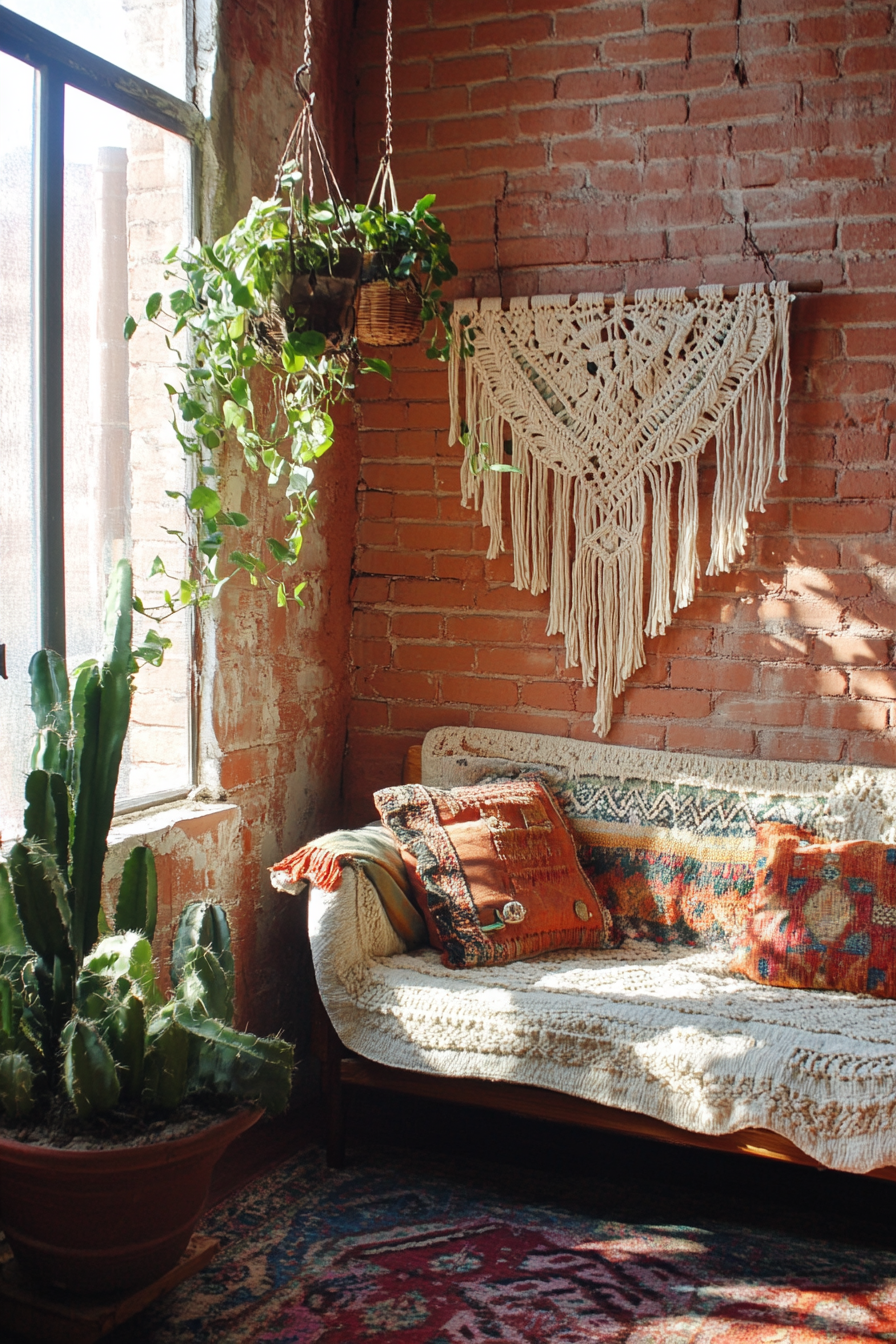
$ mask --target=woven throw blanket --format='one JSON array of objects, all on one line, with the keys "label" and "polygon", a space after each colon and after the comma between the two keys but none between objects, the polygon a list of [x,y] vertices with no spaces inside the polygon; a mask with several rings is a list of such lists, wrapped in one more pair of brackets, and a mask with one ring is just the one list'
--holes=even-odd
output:
[{"label": "woven throw blanket", "polygon": [[[692,601],[699,572],[697,456],[713,436],[717,442],[717,475],[713,504],[709,575],[727,571],[745,550],[748,512],[762,509],[776,457],[780,479],[785,479],[786,408],[790,385],[788,342],[790,297],[785,281],[766,286],[747,284],[730,300],[721,286],[705,286],[690,300],[684,289],[638,290],[633,304],[596,294],[512,299],[506,312],[498,299],[456,301],[450,375],[451,443],[462,437],[467,445],[461,477],[463,503],[478,506],[491,534],[489,558],[503,549],[502,475],[486,468],[501,464],[505,430],[513,440],[510,497],[515,586],[538,594],[550,590],[548,633],[563,633],[570,665],[581,665],[584,684],[598,688],[594,729],[603,736],[610,728],[613,698],[644,660],[643,635],[663,634],[675,611]],[[652,498],[650,593],[644,626],[644,540],[647,486]],[[472,352],[464,361],[466,405],[464,422],[460,411],[461,331],[472,337]],[[673,567],[672,541],[673,494],[677,495],[677,548]]]},{"label": "woven throw blanket", "polygon": [[785,1136],[812,1157],[829,1166],[859,1173],[896,1163],[896,1001],[831,992],[777,989],[728,973],[728,949],[689,949],[628,942],[619,950],[596,953],[558,952],[533,960],[475,969],[446,969],[430,947],[406,953],[364,873],[348,867],[335,894],[311,888],[308,922],[316,975],[324,1006],[345,1046],[382,1064],[444,1076],[473,1077],[535,1085],[654,1117],[687,1130],[718,1135],[756,1126]]}]

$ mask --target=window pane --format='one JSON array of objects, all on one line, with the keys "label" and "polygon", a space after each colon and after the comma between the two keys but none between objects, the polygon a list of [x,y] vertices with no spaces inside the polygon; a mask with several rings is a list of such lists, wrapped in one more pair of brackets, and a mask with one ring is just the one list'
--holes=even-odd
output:
[{"label": "window pane", "polygon": [[0,493],[0,641],[6,644],[8,679],[0,683],[0,834],[10,838],[22,825],[24,779],[33,737],[28,662],[39,645],[38,551],[34,405],[33,252],[34,153],[33,136],[34,73],[30,67],[0,53],[0,124],[4,128],[0,153],[0,246],[3,256],[4,280],[0,290],[0,471],[4,485]]},{"label": "window pane", "polygon": [[125,69],[132,71],[147,81],[181,98],[187,98],[187,56],[184,0],[4,0],[6,7],[39,25]]},{"label": "window pane", "polygon": [[[132,557],[136,590],[148,605],[159,600],[164,582],[147,578],[156,554],[163,557],[170,574],[184,573],[183,545],[163,530],[183,527],[183,501],[167,498],[165,490],[184,491],[186,479],[184,458],[170,426],[171,413],[164,385],[175,377],[163,330],[143,324],[129,344],[122,335],[126,313],[139,313],[151,291],[165,288],[163,255],[189,236],[189,148],[185,141],[69,88],[66,92],[64,402],[66,616],[69,666],[97,654],[100,647],[103,597],[110,571],[121,555]],[[189,631],[185,616],[167,619],[162,630],[174,641],[161,667],[141,670],[119,785],[117,802],[189,786]],[[141,636],[148,623],[135,620],[136,633]]]}]

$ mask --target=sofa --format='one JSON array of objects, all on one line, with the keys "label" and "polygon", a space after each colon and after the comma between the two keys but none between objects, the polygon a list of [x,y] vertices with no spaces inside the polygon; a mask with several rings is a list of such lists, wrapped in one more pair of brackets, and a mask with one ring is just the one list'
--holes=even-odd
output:
[{"label": "sofa", "polygon": [[[321,1010],[316,1037],[323,1063],[330,1124],[328,1151],[333,1165],[342,1162],[345,1087],[380,1087],[687,1144],[896,1179],[896,1000],[834,991],[779,988],[731,973],[731,947],[629,940],[606,951],[567,950],[500,965],[451,970],[430,946],[409,949],[390,922],[363,866],[346,859],[336,891],[309,890],[309,932]],[[741,845],[769,818],[805,827],[827,841],[857,839],[896,842],[896,769],[749,760],[651,751],[498,730],[448,727],[429,732],[421,753],[421,783],[443,789],[535,773],[555,791],[582,846],[607,827],[653,828],[667,835],[732,836]],[[282,877],[274,883],[295,891]]]}]

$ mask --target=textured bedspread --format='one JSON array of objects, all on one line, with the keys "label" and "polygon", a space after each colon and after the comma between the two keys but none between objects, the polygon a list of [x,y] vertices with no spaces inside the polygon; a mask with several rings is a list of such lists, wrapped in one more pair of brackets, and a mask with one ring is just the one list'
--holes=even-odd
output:
[{"label": "textured bedspread", "polygon": [[312,890],[310,916],[314,960],[323,1002],[344,1045],[382,1064],[421,1071],[537,1085],[644,1114],[702,1134],[722,1134],[753,1126],[773,1129],[828,1166],[861,1172],[896,1162],[896,1000],[769,988],[726,973],[731,952],[629,943],[619,950],[595,953],[555,953],[540,959],[481,969],[447,970],[431,948],[405,954],[365,876],[348,868],[335,895]]},{"label": "textured bedspread", "polygon": [[[364,876],[346,868],[338,893],[312,892],[310,911],[313,953],[322,999],[344,1044],[372,1060],[407,1069],[536,1085],[650,1116],[691,1131],[717,1135],[757,1126],[775,1131],[824,1164],[859,1173],[896,1162],[896,1001],[841,993],[771,988],[727,973],[731,952],[628,942],[619,951],[558,953],[501,967],[448,971],[430,948],[407,954]],[[450,728],[431,730],[423,746],[423,782],[448,787],[535,770],[549,778],[586,843],[589,825],[683,828],[698,835],[741,838],[765,817],[796,821],[830,838],[896,839],[896,770],[691,756],[495,730]]]}]

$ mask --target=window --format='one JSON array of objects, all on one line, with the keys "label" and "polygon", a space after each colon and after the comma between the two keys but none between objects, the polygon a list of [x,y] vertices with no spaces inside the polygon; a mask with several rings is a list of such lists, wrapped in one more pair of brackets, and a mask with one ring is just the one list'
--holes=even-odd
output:
[{"label": "window", "polygon": [[[27,663],[38,646],[65,652],[70,669],[98,652],[106,577],[121,554],[132,557],[137,592],[150,602],[158,591],[147,576],[159,553],[173,573],[182,563],[181,543],[163,530],[183,526],[182,503],[165,495],[188,485],[182,454],[171,429],[167,369],[176,359],[160,330],[143,325],[129,344],[123,339],[123,319],[164,283],[164,254],[192,236],[192,186],[203,117],[181,96],[189,90],[184,0],[13,0],[13,9],[0,8],[0,229],[6,265],[0,301],[0,643],[6,644],[6,678],[0,684],[0,833],[10,835],[21,826],[23,784],[33,736]],[[193,781],[191,627],[186,615],[169,620],[164,631],[174,642],[161,667],[140,670],[118,790],[117,807],[184,795]],[[73,36],[97,49],[89,52],[69,44]]]}]

